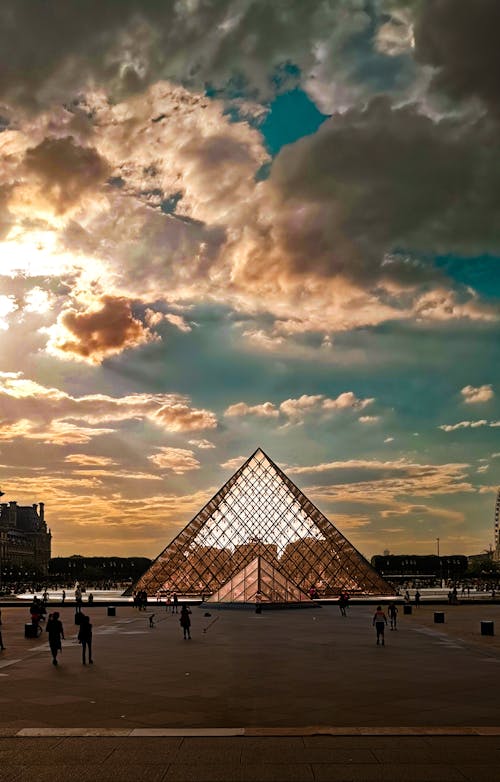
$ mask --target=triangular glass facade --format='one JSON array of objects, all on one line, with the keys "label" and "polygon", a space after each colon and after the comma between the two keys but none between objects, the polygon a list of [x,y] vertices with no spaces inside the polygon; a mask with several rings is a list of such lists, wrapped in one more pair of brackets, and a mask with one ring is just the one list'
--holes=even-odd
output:
[{"label": "triangular glass facade", "polygon": [[263,557],[295,585],[305,592],[314,586],[320,596],[335,596],[346,590],[352,594],[394,594],[393,589],[352,545],[261,449],[257,449],[158,557],[128,593],[136,589],[145,591],[152,596],[163,590],[181,594],[209,597],[258,556]]},{"label": "triangular glass facade", "polygon": [[262,557],[258,556],[236,574],[209,598],[207,602],[220,603],[237,602],[288,603],[311,602],[310,598],[295,585],[274,566]]}]

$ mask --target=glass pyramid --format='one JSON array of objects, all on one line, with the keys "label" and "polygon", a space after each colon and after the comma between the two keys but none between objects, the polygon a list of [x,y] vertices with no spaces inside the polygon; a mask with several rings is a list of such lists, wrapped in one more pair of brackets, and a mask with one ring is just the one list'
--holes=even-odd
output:
[{"label": "glass pyramid", "polygon": [[394,590],[321,512],[308,499],[273,461],[259,447],[163,551],[136,583],[124,594],[130,594],[135,590],[145,590],[151,597],[162,591],[208,598],[260,555],[302,591],[307,593],[313,586],[320,597],[336,596],[344,591],[354,594],[394,594]]},{"label": "glass pyramid", "polygon": [[311,602],[310,598],[277,569],[263,557],[258,556],[236,574],[231,577],[222,587],[209,598],[207,602],[257,602],[266,603]]}]

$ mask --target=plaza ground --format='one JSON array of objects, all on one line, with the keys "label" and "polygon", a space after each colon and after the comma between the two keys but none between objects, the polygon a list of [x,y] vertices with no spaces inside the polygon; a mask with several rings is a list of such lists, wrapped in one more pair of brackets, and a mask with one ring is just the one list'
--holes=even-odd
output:
[{"label": "plaza ground", "polygon": [[[481,636],[480,620],[493,620],[500,634],[500,606],[445,606],[445,625],[433,624],[434,606],[426,605],[405,617],[400,609],[397,632],[386,631],[386,646],[377,648],[371,621],[373,606],[353,606],[344,620],[335,606],[286,611],[210,610],[192,608],[192,641],[184,641],[177,617],[156,606],[144,614],[127,605],[116,607],[116,617],[108,617],[104,606],[87,609],[94,626],[94,666],[82,666],[72,607],[60,609],[66,635],[60,666],[52,667],[46,639],[24,639],[24,623],[29,617],[27,606],[2,608],[4,650],[0,659],[0,779],[102,780],[169,779],[378,780],[499,780],[500,740],[499,694],[500,636]],[[150,629],[148,615],[154,610],[156,626]]]}]

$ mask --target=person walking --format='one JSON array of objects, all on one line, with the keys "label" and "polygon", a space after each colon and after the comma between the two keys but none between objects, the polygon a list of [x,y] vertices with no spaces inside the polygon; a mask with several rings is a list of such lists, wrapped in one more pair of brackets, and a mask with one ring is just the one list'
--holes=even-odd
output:
[{"label": "person walking", "polygon": [[90,622],[90,617],[87,615],[81,614],[80,621],[80,627],[78,635],[78,641],[82,646],[82,664],[86,665],[86,652],[88,648],[88,660],[89,664],[93,664],[92,653],[92,625]]},{"label": "person walking", "polygon": [[397,630],[397,619],[398,609],[396,603],[391,603],[388,608],[388,612],[390,620],[390,630]]},{"label": "person walking", "polygon": [[172,598],[172,613],[178,613],[178,597],[176,593],[174,591]]},{"label": "person walking", "polygon": [[342,617],[347,617],[346,608],[347,610],[349,600],[349,596],[345,591],[343,592],[342,592],[339,598],[339,606],[340,612]]},{"label": "person walking", "polygon": [[375,626],[377,638],[376,643],[378,646],[381,640],[381,645],[385,645],[384,633],[385,627],[387,624],[387,617],[379,604],[373,617],[372,625]]},{"label": "person walking", "polygon": [[417,609],[420,605],[420,604],[421,595],[418,589],[417,590],[415,593],[415,605]]},{"label": "person walking", "polygon": [[59,612],[54,612],[47,622],[46,631],[49,635],[49,644],[52,655],[52,663],[56,666],[58,665],[57,656],[58,652],[62,649],[61,639],[64,639],[64,631],[62,623],[59,618]]},{"label": "person walking", "polygon": [[66,592],[64,588],[62,591],[62,604],[64,605],[66,597]]},{"label": "person walking", "polygon": [[190,616],[191,612],[186,604],[183,604],[181,608],[180,617],[180,624],[183,628],[184,640],[191,640],[190,629],[191,623]]}]

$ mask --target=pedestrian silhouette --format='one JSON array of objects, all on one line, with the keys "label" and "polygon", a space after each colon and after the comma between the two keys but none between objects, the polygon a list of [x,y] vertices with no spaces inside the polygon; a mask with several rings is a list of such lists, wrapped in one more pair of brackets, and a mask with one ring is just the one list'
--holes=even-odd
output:
[{"label": "pedestrian silhouette", "polygon": [[376,642],[377,646],[381,640],[381,645],[385,645],[384,635],[385,625],[387,625],[387,617],[379,604],[373,618],[372,624],[375,626],[377,638]]},{"label": "pedestrian silhouette", "polygon": [[86,665],[86,652],[88,648],[88,660],[89,664],[93,664],[92,653],[92,625],[90,622],[90,617],[81,613],[80,618],[80,624],[78,636],[78,640],[82,647],[82,664]]},{"label": "pedestrian silhouette", "polygon": [[397,619],[398,609],[396,603],[391,603],[388,608],[388,612],[390,620],[390,630],[397,630]]},{"label": "pedestrian silhouette", "polygon": [[180,617],[179,621],[183,629],[184,640],[191,640],[190,629],[191,623],[190,616],[191,612],[186,604],[183,604],[181,608]]},{"label": "pedestrian silhouette", "polygon": [[49,618],[47,622],[46,631],[49,637],[49,644],[52,656],[53,665],[58,666],[57,655],[62,648],[61,640],[64,639],[64,631],[62,623],[59,619],[59,612],[54,612]]}]

